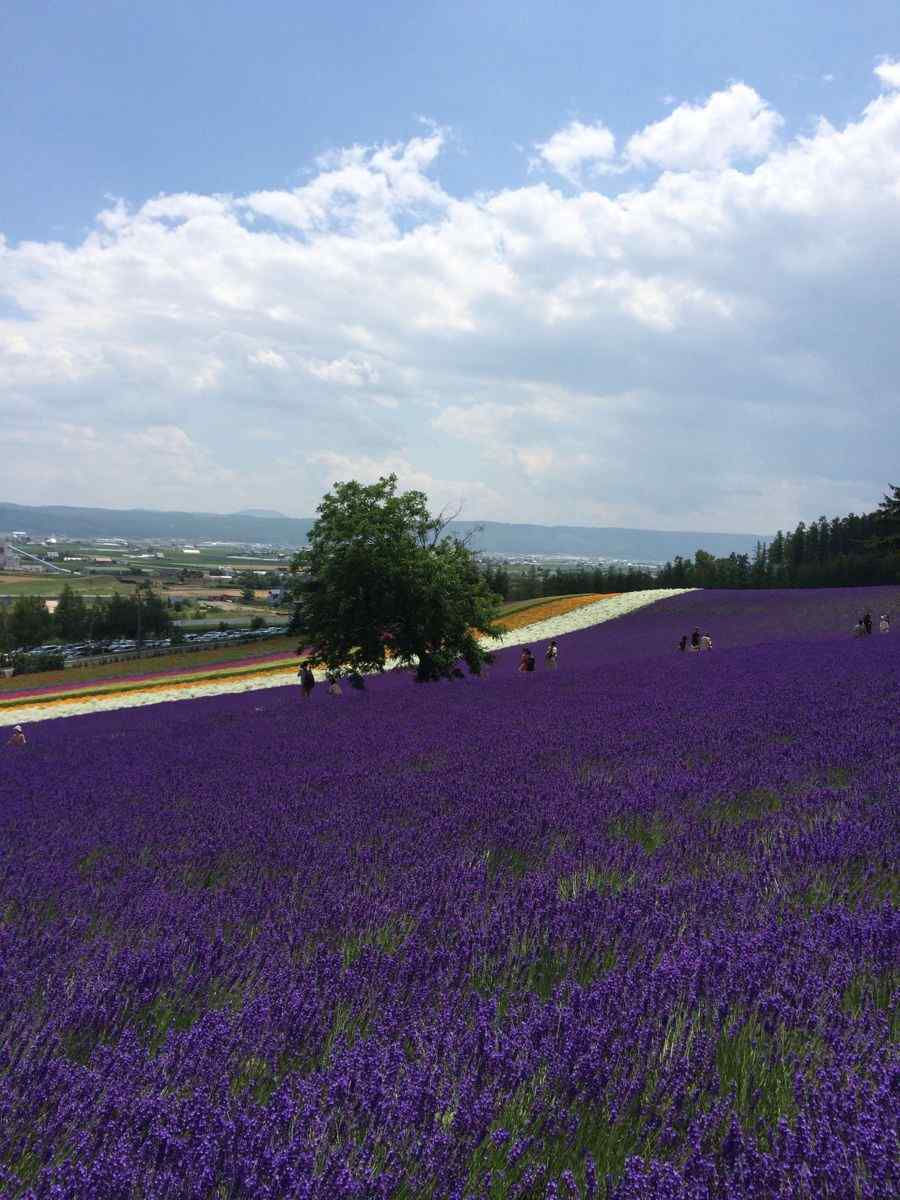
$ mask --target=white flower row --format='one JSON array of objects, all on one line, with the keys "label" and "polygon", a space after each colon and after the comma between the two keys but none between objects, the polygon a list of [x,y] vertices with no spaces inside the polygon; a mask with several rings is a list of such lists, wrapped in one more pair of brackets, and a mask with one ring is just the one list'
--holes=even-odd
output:
[{"label": "white flower row", "polygon": [[497,640],[487,639],[482,644],[499,649],[557,638],[566,634],[590,627],[621,616],[665,598],[681,594],[694,589],[651,589],[617,595],[573,610],[568,613],[546,619],[507,633]]},{"label": "white flower row", "polygon": [[[250,678],[234,678],[169,688],[161,687],[86,698],[78,701],[36,704],[0,710],[0,727],[88,713],[224,694],[244,692],[285,685],[290,680],[286,672],[273,672]],[[483,639],[484,646],[496,650],[561,637],[568,633],[587,628],[661,600],[693,589],[652,589],[614,596],[509,632],[498,639]],[[318,679],[324,678],[324,672],[315,672]]]}]

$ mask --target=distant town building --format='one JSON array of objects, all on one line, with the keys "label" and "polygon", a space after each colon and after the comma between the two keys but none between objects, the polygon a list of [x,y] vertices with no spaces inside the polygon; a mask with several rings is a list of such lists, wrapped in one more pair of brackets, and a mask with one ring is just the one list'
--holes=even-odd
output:
[{"label": "distant town building", "polygon": [[40,573],[48,569],[40,560],[7,542],[0,544],[0,570],[9,570]]}]

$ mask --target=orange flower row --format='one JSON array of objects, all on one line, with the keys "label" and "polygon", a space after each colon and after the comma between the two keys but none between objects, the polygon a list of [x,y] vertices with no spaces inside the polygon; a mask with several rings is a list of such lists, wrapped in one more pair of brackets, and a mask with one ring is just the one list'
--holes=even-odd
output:
[{"label": "orange flower row", "polygon": [[498,624],[508,631],[520,629],[550,618],[564,615],[577,609],[618,594],[616,592],[559,598],[534,605],[499,618]]},{"label": "orange flower row", "polygon": [[[228,683],[238,679],[242,681],[285,672],[296,672],[296,664],[286,663],[284,667],[265,670],[235,672],[231,674],[226,671],[204,677],[172,680],[168,681],[163,678],[145,681],[145,687],[135,686],[120,689],[110,688],[105,692],[100,691],[95,698],[99,701],[124,694],[134,694],[146,691],[176,691],[218,682]],[[563,615],[585,606],[613,596],[618,593],[604,593],[555,599],[529,606],[499,618],[497,624],[507,632],[523,628],[550,618]],[[62,707],[85,702],[91,698],[92,693],[87,688],[79,694],[56,699],[32,697],[22,698],[22,707],[40,704],[41,708]]]}]

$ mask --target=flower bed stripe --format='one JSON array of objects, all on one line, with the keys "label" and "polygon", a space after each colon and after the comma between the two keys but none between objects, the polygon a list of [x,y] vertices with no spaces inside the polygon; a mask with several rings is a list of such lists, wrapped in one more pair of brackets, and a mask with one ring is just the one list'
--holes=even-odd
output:
[{"label": "flower bed stripe", "polygon": [[[40,703],[0,704],[0,726],[124,707],[130,707],[280,686],[290,683],[297,659],[263,669],[240,672],[221,672],[216,674],[161,681],[156,685],[124,685],[103,691],[57,696]],[[591,596],[570,598],[582,602],[577,606],[519,628],[511,628],[498,639],[485,639],[484,644],[493,650],[554,638],[610,620],[645,606],[693,589],[654,589],[646,591],[618,594],[597,600]],[[527,610],[532,617],[545,606]],[[317,671],[316,677],[323,680],[325,672]],[[550,601],[547,608],[564,602]],[[397,665],[388,662],[388,670]]]}]

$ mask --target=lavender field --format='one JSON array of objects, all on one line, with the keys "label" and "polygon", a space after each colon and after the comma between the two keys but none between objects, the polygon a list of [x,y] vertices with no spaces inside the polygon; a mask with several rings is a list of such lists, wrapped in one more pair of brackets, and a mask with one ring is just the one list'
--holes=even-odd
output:
[{"label": "lavender field", "polygon": [[[0,753],[0,1196],[57,1200],[207,1200],[320,1197],[450,1198],[579,1197],[654,1200],[892,1197],[900,1193],[896,1154],[898,957],[897,864],[900,761],[900,632],[853,640],[848,631],[864,609],[900,616],[900,588],[773,593],[690,593],[560,640],[560,670],[516,675],[517,650],[502,653],[486,679],[420,686],[393,674],[339,700],[286,688],[51,721],[30,728],[30,746]],[[696,624],[714,636],[713,653],[679,654],[676,640]]]}]

